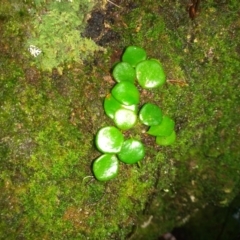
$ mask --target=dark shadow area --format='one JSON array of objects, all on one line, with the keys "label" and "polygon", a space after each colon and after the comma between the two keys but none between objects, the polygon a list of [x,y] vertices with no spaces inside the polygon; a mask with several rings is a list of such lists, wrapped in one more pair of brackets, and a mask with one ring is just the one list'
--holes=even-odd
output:
[{"label": "dark shadow area", "polygon": [[178,227],[173,230],[172,233],[177,240],[240,240],[240,194],[233,201],[229,207],[218,207],[210,205],[200,211],[189,220],[186,224],[181,227]]}]

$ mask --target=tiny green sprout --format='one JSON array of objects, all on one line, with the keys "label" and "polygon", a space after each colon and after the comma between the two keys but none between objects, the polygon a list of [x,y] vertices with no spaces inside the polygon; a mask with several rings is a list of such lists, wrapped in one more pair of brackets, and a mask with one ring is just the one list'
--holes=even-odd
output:
[{"label": "tiny green sprout", "polygon": [[144,104],[140,111],[139,116],[140,121],[144,124],[148,126],[160,125],[159,124],[161,123],[162,119],[162,112],[160,108],[156,105],[151,103],[147,103],[145,104]]},{"label": "tiny green sprout", "polygon": [[94,161],[93,166],[93,172],[97,180],[102,181],[106,181],[115,178],[117,175],[119,167],[119,162],[116,156],[117,155],[109,154],[104,154],[102,155]]},{"label": "tiny green sprout", "polygon": [[116,84],[113,88],[111,92],[114,98],[121,103],[128,106],[131,105],[138,104],[140,100],[140,94],[137,88],[133,83],[127,81],[123,81],[121,82]]},{"label": "tiny green sprout", "polygon": [[134,83],[136,77],[136,73],[135,70],[129,63],[125,62],[119,62],[114,66],[112,74],[114,78],[117,82],[125,81],[129,81],[133,83]]},{"label": "tiny green sprout", "polygon": [[100,151],[104,153],[117,153],[121,151],[122,145],[124,141],[124,137],[122,133],[115,127],[111,126],[106,126],[108,127],[104,127],[99,130],[96,136],[95,142],[97,147],[99,150]]},{"label": "tiny green sprout", "polygon": [[150,127],[147,133],[154,136],[158,136],[165,137],[170,135],[174,130],[175,123],[172,119],[167,116],[163,116],[161,123],[159,125],[155,125]]},{"label": "tiny green sprout", "polygon": [[129,130],[131,128],[135,125],[137,120],[137,116],[135,112],[131,110],[122,108],[117,111],[116,112],[114,116],[114,121],[116,125],[119,129],[125,130]]},{"label": "tiny green sprout", "polygon": [[130,46],[126,48],[122,56],[122,61],[125,62],[129,63],[132,67],[134,67],[140,62],[146,59],[147,57],[146,51],[143,49],[139,47],[135,46]]},{"label": "tiny green sprout", "polygon": [[163,68],[159,61],[155,60],[156,59],[152,59],[150,60],[146,60],[139,63],[136,67],[136,76],[139,83],[142,88],[144,88],[149,89],[158,87],[162,85],[166,82],[166,76],[164,72]]},{"label": "tiny green sprout", "polygon": [[136,163],[144,158],[145,154],[145,150],[144,146],[140,141],[133,139],[129,139],[125,141],[124,142],[121,151],[117,154],[118,158],[123,162],[128,164],[132,164]]},{"label": "tiny green sprout", "polygon": [[156,142],[158,145],[167,146],[171,145],[175,142],[176,138],[176,133],[175,131],[171,131],[173,132],[168,136],[162,136],[164,137],[160,136],[156,137]]}]

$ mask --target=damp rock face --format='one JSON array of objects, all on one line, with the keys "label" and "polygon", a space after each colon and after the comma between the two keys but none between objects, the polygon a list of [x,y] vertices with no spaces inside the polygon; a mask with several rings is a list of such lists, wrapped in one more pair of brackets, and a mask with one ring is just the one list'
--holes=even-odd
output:
[{"label": "damp rock face", "polygon": [[84,37],[86,37],[94,39],[98,38],[101,34],[101,33],[104,28],[104,14],[100,11],[96,11],[91,14],[91,18],[88,21],[88,23],[84,33]]},{"label": "damp rock face", "polygon": [[105,27],[113,22],[112,18],[110,17],[112,13],[111,14],[111,9],[108,7],[105,12],[101,11],[95,11],[91,13],[91,18],[87,21],[87,25],[83,34],[83,37],[89,38],[94,40],[99,46],[105,46],[109,43],[113,42],[120,39],[120,38],[119,34],[110,28],[106,27]]}]

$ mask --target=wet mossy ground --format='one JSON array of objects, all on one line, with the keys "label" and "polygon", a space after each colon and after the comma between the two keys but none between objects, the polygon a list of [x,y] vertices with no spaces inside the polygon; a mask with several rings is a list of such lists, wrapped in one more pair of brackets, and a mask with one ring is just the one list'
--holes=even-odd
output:
[{"label": "wet mossy ground", "polygon": [[[25,28],[30,20],[27,11],[27,5],[13,8],[5,0],[0,15],[1,34],[0,45],[0,99],[1,103],[0,120],[0,180],[0,204],[1,208],[0,223],[0,239],[139,239],[154,240],[205,210],[211,212],[211,206],[227,207],[239,193],[240,181],[240,142],[239,138],[240,128],[240,72],[240,25],[239,16],[240,5],[238,1],[202,1],[196,19],[190,20],[187,10],[188,1],[155,1],[147,0],[143,5],[141,1],[115,1],[119,8],[109,3],[107,8],[94,10],[101,13],[101,21],[94,40],[106,48],[106,52],[96,53],[95,58],[83,65],[75,64],[65,68],[61,76],[55,69],[50,73],[42,72],[36,67],[31,65],[24,43],[26,39]],[[141,95],[141,104],[149,101],[157,104],[176,122],[177,142],[171,147],[157,147],[153,139],[147,136],[140,124],[125,134],[142,140],[146,146],[146,156],[140,165],[132,166],[121,164],[118,177],[106,183],[99,182],[94,179],[91,169],[92,161],[101,154],[94,147],[94,136],[100,127],[114,124],[105,116],[102,105],[104,98],[110,91],[114,84],[110,71],[113,64],[120,60],[123,49],[129,45],[137,45],[146,49],[149,57],[156,58],[162,62],[167,75],[167,82],[162,88],[149,91],[140,89]]]}]

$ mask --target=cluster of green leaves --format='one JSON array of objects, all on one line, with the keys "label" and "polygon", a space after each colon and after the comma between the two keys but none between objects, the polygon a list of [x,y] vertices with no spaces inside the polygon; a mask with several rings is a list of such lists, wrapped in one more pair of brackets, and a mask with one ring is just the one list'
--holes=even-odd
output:
[{"label": "cluster of green leaves", "polygon": [[37,65],[43,70],[51,71],[53,68],[57,68],[61,73],[64,65],[69,65],[73,62],[81,62],[92,56],[94,52],[100,49],[91,39],[88,39],[81,36],[84,30],[86,23],[86,16],[92,9],[94,5],[94,1],[86,1],[77,0],[73,1],[62,1],[60,2],[52,1],[48,4],[42,4],[38,1],[35,6],[30,11],[32,14],[33,21],[29,31],[31,35],[27,42],[27,48],[32,45],[40,49],[41,53],[34,59]]},{"label": "cluster of green leaves", "polygon": [[95,160],[93,164],[93,172],[96,178],[100,181],[107,181],[117,176],[119,166],[118,159],[122,162],[129,164],[134,164],[145,158],[145,148],[142,142],[133,138],[125,139],[122,131],[129,130],[135,126],[139,116],[140,122],[149,127],[148,134],[156,137],[156,144],[166,146],[171,145],[175,142],[176,134],[174,130],[175,122],[167,116],[162,115],[162,111],[157,105],[150,103],[145,103],[142,107],[137,116],[138,109],[138,105],[140,101],[140,94],[137,87],[134,84],[136,80],[141,87],[147,89],[151,89],[158,88],[164,84],[166,80],[165,73],[162,66],[158,60],[154,59],[147,59],[147,55],[145,50],[136,46],[128,46],[125,50],[122,56],[122,61],[117,64],[113,67],[113,77],[118,83],[112,88],[111,93],[106,96],[104,102],[104,108],[105,112],[114,122],[117,127],[108,126],[99,130],[96,136],[95,142],[98,150],[104,154]]}]

